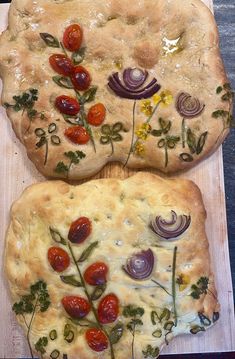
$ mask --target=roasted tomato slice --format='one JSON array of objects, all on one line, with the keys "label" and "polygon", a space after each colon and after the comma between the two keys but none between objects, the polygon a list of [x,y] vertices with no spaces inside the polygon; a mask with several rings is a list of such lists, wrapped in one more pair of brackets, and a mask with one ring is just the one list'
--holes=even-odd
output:
[{"label": "roasted tomato slice", "polygon": [[99,104],[96,104],[90,108],[88,113],[87,120],[88,118],[88,123],[94,126],[100,126],[103,122],[105,118],[106,113],[106,109],[104,105],[101,103],[97,103]]},{"label": "roasted tomato slice", "polygon": [[89,284],[94,286],[99,285],[103,285],[105,282],[106,284],[106,279],[108,271],[108,268],[106,264],[102,262],[96,262],[91,265],[85,270],[84,277],[85,281]]},{"label": "roasted tomato slice", "polygon": [[66,56],[62,54],[54,54],[50,56],[49,61],[50,64],[54,71],[58,73],[59,74],[66,76],[70,76],[73,72],[74,67],[71,60]]},{"label": "roasted tomato slice", "polygon": [[55,106],[61,113],[73,116],[78,114],[80,110],[80,105],[76,99],[65,95],[63,95],[58,97],[57,97],[55,101]]},{"label": "roasted tomato slice", "polygon": [[91,349],[97,352],[101,352],[108,348],[108,340],[104,332],[101,330],[97,328],[91,328],[86,331],[86,340],[88,344]]},{"label": "roasted tomato slice", "polygon": [[50,247],[48,251],[48,260],[51,266],[54,270],[58,272],[62,272],[68,268],[70,264],[70,259],[68,254],[66,251],[59,247]]},{"label": "roasted tomato slice", "polygon": [[90,311],[91,307],[88,301],[85,299],[81,297],[77,296],[65,296],[62,300],[62,304],[66,312],[73,318],[77,319],[81,319],[85,317]]},{"label": "roasted tomato slice", "polygon": [[71,77],[71,80],[75,88],[80,91],[83,91],[88,89],[91,83],[91,77],[88,71],[82,66],[76,66]]},{"label": "roasted tomato slice", "polygon": [[79,50],[79,49],[81,46],[82,41],[83,37],[83,32],[81,28],[78,24],[73,24],[69,26],[65,29],[65,30],[63,38],[63,43],[66,49],[67,49],[72,52]]},{"label": "roasted tomato slice", "polygon": [[90,220],[86,217],[80,217],[71,224],[70,229],[68,235],[68,239],[73,243],[79,244],[85,241],[90,234],[92,229],[92,224]]},{"label": "roasted tomato slice", "polygon": [[65,136],[70,139],[73,143],[78,144],[85,144],[90,140],[90,136],[86,129],[79,125],[78,125],[66,129],[64,132]]},{"label": "roasted tomato slice", "polygon": [[119,300],[115,294],[108,294],[110,295],[106,295],[100,302],[98,308],[98,318],[100,322],[100,323],[105,324],[111,323],[115,321],[117,319],[119,312]]}]

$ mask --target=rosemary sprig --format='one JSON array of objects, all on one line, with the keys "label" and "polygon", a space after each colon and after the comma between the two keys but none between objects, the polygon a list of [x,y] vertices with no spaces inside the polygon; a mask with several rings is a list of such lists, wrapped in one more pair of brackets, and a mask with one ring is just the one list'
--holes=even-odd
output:
[{"label": "rosemary sprig", "polygon": [[[29,294],[22,296],[20,301],[14,304],[12,308],[16,315],[21,315],[23,319],[27,329],[27,340],[29,347],[31,356],[33,359],[33,354],[32,347],[30,341],[30,332],[33,322],[35,316],[37,312],[45,312],[48,308],[50,304],[50,298],[47,290],[47,286],[45,282],[41,280],[35,283],[36,284],[31,285]],[[30,320],[28,322],[25,315],[31,314]]]}]

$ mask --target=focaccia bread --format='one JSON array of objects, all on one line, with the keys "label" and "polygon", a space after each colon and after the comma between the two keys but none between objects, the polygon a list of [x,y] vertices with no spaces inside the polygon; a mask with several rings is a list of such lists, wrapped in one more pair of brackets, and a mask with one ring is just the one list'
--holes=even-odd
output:
[{"label": "focaccia bread", "polygon": [[69,1],[39,0],[12,0],[9,16],[9,27],[0,38],[0,73],[4,85],[2,99],[16,134],[26,148],[28,156],[44,176],[77,179],[84,178],[96,173],[109,161],[118,161],[131,168],[153,167],[167,174],[191,167],[211,153],[221,144],[229,130],[231,119],[232,95],[220,56],[218,34],[214,17],[208,8],[199,0],[185,1],[182,6],[182,0],[142,0],[136,1],[116,0],[73,0]]},{"label": "focaccia bread", "polygon": [[44,358],[93,359],[130,359],[157,358],[162,348],[176,336],[182,334],[196,335],[213,325],[219,318],[219,308],[213,275],[210,268],[210,257],[205,228],[206,214],[199,189],[193,182],[181,179],[167,180],[148,173],[140,173],[126,180],[109,179],[95,180],[79,186],[71,186],[60,181],[40,183],[30,186],[14,204],[11,211],[11,220],[6,239],[5,267],[17,319],[26,332],[32,317],[28,338],[33,353]]}]

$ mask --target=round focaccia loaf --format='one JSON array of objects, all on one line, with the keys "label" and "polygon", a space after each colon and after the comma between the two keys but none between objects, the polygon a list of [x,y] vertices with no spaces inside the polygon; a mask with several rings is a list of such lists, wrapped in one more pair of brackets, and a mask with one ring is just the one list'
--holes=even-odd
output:
[{"label": "round focaccia loaf", "polygon": [[[30,186],[12,206],[10,224],[6,238],[5,269],[18,321],[27,332],[25,322],[29,324],[36,300],[38,304],[29,335],[29,339],[34,355],[41,355],[35,349],[35,344],[45,337],[44,341],[48,341],[43,358],[49,358],[52,352],[59,351],[59,359],[66,356],[70,359],[92,359],[105,358],[128,359],[156,358],[164,345],[180,334],[195,334],[208,328],[219,318],[219,308],[213,275],[210,268],[209,250],[205,230],[206,214],[199,189],[193,182],[181,179],[165,180],[149,173],[140,173],[126,180],[108,179],[96,180],[77,186],[71,186],[60,181],[40,183]],[[76,311],[67,312],[62,304],[63,297],[76,296],[92,302],[92,310],[81,319]],[[86,331],[92,328],[101,330],[107,341],[106,349],[99,353],[91,349],[86,339]],[[59,272],[58,261],[55,268],[48,258],[48,251],[52,246],[67,252],[71,264],[64,266],[65,270]],[[105,264],[108,269],[104,277],[100,271],[92,278],[99,279],[99,286],[91,285],[87,277],[87,268],[97,262]],[[100,304],[110,298],[110,294],[116,298],[116,308],[104,306],[104,315],[108,316],[105,322],[100,315]],[[74,226],[74,222],[85,217],[90,220],[91,225],[90,232],[84,227]],[[96,300],[90,300],[96,290]],[[25,314],[30,303],[34,306]],[[110,351],[110,340],[112,344],[113,355]],[[79,243],[74,243],[75,236]],[[159,234],[159,228],[164,231]],[[38,296],[43,299],[37,301]],[[32,297],[26,297],[31,293]]]},{"label": "round focaccia loaf", "polygon": [[[17,136],[26,147],[28,156],[44,176],[77,179],[84,178],[96,173],[109,161],[119,161],[131,168],[153,167],[167,174],[191,167],[211,153],[220,145],[229,131],[232,102],[231,90],[228,84],[220,54],[218,34],[214,17],[208,8],[199,0],[186,1],[182,4],[182,0],[144,0],[128,2],[124,0],[74,0],[70,1],[28,0],[12,0],[9,16],[9,27],[0,38],[0,74],[3,80],[2,102],[6,104],[7,112]],[[90,74],[92,81],[86,95],[81,90],[77,96],[68,77],[61,81],[60,75],[50,66],[49,57],[54,54],[63,54],[64,50],[59,43],[63,41],[64,30],[71,24],[79,24],[83,32],[83,42],[77,54],[66,50],[68,57],[73,56]],[[63,116],[55,106],[55,99],[63,95],[78,99],[82,107],[76,116]],[[98,103],[104,105],[106,112],[105,118],[97,107],[93,110],[99,117],[89,121],[89,109]],[[21,101],[25,91],[29,99]],[[12,96],[19,96],[18,101]],[[44,39],[39,35],[44,33]]]}]

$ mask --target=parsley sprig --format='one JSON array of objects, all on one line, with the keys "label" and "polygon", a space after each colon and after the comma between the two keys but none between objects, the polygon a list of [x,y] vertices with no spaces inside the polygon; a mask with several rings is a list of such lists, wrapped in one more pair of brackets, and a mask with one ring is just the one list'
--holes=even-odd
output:
[{"label": "parsley sprig", "polygon": [[[33,355],[32,347],[30,341],[30,332],[34,318],[37,312],[45,312],[48,308],[50,304],[50,298],[47,289],[47,284],[41,280],[35,283],[36,284],[31,285],[29,294],[23,295],[20,301],[15,303],[12,308],[16,315],[21,315],[27,328],[27,339],[32,359]],[[31,314],[31,316],[27,321],[28,315],[26,314]]]},{"label": "parsley sprig", "polygon": [[123,312],[123,316],[126,318],[131,318],[130,322],[128,322],[127,327],[127,328],[130,332],[132,335],[132,359],[134,359],[134,348],[135,334],[138,327],[143,325],[143,321],[140,319],[144,314],[144,309],[140,307],[136,307],[132,305],[127,305],[129,306],[124,307]]},{"label": "parsley sprig", "polygon": [[35,104],[38,99],[38,90],[33,88],[28,89],[28,90],[17,96],[13,96],[14,104],[4,103],[4,107],[7,108],[11,108],[16,112],[22,111],[22,115],[26,112],[29,119],[31,121],[37,117],[38,117],[39,115],[40,119],[45,119],[45,114],[44,116],[43,112],[39,112],[34,108]]},{"label": "parsley sprig", "polygon": [[74,151],[69,151],[64,153],[65,157],[67,157],[70,161],[68,165],[61,161],[57,163],[55,170],[56,173],[63,174],[63,173],[67,175],[67,178],[69,173],[72,164],[79,164],[82,159],[86,157],[85,153],[82,151],[78,151],[72,152]]},{"label": "parsley sprig", "polygon": [[159,355],[160,350],[158,349],[160,348],[156,347],[155,348],[150,345],[147,345],[146,349],[142,351],[142,352],[144,356],[144,358],[151,358],[156,359]]},{"label": "parsley sprig", "polygon": [[199,299],[202,294],[207,294],[209,282],[209,279],[206,277],[201,277],[197,282],[197,283],[192,285],[191,287],[192,291],[190,295],[195,299]]}]

